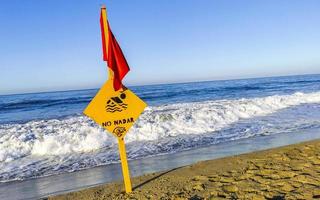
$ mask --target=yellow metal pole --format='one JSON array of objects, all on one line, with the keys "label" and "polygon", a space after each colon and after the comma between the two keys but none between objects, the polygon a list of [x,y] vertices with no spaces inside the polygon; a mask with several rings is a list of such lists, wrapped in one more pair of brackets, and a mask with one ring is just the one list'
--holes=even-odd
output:
[{"label": "yellow metal pole", "polygon": [[121,162],[122,168],[122,172],[124,181],[125,189],[126,193],[128,193],[132,192],[131,180],[130,179],[129,169],[128,165],[126,152],[124,140],[123,138],[118,138],[119,151]]}]

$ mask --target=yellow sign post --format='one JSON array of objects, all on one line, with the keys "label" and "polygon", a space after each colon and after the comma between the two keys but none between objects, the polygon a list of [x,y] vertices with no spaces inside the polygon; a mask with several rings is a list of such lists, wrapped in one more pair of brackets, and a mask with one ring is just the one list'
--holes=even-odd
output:
[{"label": "yellow sign post", "polygon": [[128,165],[125,147],[124,138],[125,135],[143,111],[147,105],[138,97],[134,93],[128,89],[116,91],[113,88],[113,80],[109,79],[99,91],[87,107],[84,112],[84,113],[100,125],[111,133],[118,138],[119,152],[120,156],[125,187],[126,192],[128,193],[132,191]]},{"label": "yellow sign post", "polygon": [[118,142],[120,158],[121,162],[122,168],[123,177],[125,186],[125,191],[128,193],[132,192],[132,188],[131,183],[129,171],[127,159],[125,146],[124,139],[122,138],[118,138]]},{"label": "yellow sign post", "polygon": [[125,58],[119,45],[110,29],[109,24],[107,20],[106,7],[102,5],[100,20],[102,39],[103,60],[108,62],[109,72],[109,80],[105,83],[92,100],[84,111],[84,114],[88,116],[111,133],[118,138],[119,151],[126,193],[132,192],[132,190],[127,159],[124,140],[125,135],[143,111],[147,105],[137,96],[131,91],[122,85],[122,80],[128,71],[130,70]]}]

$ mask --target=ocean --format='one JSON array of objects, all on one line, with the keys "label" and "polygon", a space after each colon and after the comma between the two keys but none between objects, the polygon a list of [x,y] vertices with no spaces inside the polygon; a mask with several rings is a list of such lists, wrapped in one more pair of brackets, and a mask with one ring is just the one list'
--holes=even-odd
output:
[{"label": "ocean", "polygon": [[[297,133],[302,135],[308,131],[320,128],[320,75],[302,75],[296,76],[199,82],[140,86],[130,87],[137,95],[147,102],[148,106],[137,122],[126,135],[127,153],[130,160],[180,153],[187,150],[223,144],[229,142],[257,137],[281,134]],[[97,89],[85,90],[9,95],[0,95],[0,182],[8,182],[16,180],[24,180],[53,175],[73,172],[98,166],[104,166],[119,162],[118,148],[116,139],[81,113],[96,93]]]}]

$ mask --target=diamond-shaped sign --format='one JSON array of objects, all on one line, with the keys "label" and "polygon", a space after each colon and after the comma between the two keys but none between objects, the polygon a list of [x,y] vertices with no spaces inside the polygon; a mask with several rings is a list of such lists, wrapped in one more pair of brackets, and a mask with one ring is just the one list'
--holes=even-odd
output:
[{"label": "diamond-shaped sign", "polygon": [[148,105],[143,101],[131,91],[128,89],[124,90],[114,91],[113,87],[113,83],[112,79],[109,79],[98,92],[96,95],[84,111],[84,114],[92,119],[104,128],[116,136],[116,137],[123,138],[130,128],[138,118],[145,108]]}]

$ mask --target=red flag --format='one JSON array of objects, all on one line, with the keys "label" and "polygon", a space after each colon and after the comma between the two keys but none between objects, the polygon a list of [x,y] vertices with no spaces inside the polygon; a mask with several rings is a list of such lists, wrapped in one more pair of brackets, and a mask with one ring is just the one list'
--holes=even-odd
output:
[{"label": "red flag", "polygon": [[109,24],[108,23],[109,31],[109,36],[108,55],[107,60],[109,68],[114,72],[114,88],[116,91],[122,88],[122,80],[126,74],[127,74],[130,69],[121,49],[116,39],[111,31]]},{"label": "red flag", "polygon": [[[104,19],[103,14],[103,12],[105,12],[105,8],[104,10],[102,8],[101,12],[101,16],[100,21],[102,37],[103,49],[103,60],[107,61],[108,65],[108,66],[113,72],[114,77],[113,78],[113,86],[115,90],[116,91],[122,88],[123,88],[122,81],[122,80],[126,74],[127,74],[130,69],[121,49],[119,45],[110,28],[109,24],[106,19],[106,16]],[[107,30],[108,34],[105,34]]]}]

